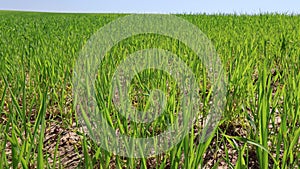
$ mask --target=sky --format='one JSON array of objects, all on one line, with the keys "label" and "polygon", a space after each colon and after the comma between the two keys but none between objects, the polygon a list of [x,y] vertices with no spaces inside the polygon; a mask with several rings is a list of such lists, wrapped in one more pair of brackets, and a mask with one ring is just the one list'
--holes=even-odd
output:
[{"label": "sky", "polygon": [[11,10],[34,11],[59,12],[94,13],[207,13],[211,14],[216,13],[235,13],[239,14],[272,13],[300,13],[300,0],[242,0],[212,0],[208,1],[198,0],[0,0],[0,10]]}]

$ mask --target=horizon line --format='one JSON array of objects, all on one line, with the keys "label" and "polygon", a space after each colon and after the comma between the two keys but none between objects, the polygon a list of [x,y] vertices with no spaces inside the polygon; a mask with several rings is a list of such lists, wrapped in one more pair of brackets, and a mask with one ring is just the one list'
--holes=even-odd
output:
[{"label": "horizon line", "polygon": [[27,9],[23,10],[17,9],[1,9],[0,7],[0,12],[6,11],[7,12],[27,12],[40,13],[44,13],[71,14],[169,14],[196,15],[254,15],[252,16],[259,15],[270,15],[274,14],[279,15],[292,15],[290,16],[300,15],[300,11],[299,13],[287,11],[283,12],[273,12],[265,11],[267,12],[262,11],[258,12],[236,12],[238,11],[230,12],[183,12],[136,12],[131,12],[111,11],[66,11],[46,10],[33,10]]}]

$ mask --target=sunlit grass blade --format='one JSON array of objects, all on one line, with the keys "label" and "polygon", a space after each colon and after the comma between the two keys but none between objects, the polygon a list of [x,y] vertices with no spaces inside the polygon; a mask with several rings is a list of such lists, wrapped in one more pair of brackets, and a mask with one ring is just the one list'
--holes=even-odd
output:
[{"label": "sunlit grass blade", "polygon": [[47,94],[45,91],[42,95],[41,93],[42,98],[41,103],[41,107],[39,113],[39,119],[37,119],[41,122],[37,124],[40,126],[40,130],[38,144],[38,151],[37,162],[37,166],[38,168],[42,168],[46,167],[44,165],[43,146],[44,142],[44,135],[46,124],[45,120],[47,101]]}]

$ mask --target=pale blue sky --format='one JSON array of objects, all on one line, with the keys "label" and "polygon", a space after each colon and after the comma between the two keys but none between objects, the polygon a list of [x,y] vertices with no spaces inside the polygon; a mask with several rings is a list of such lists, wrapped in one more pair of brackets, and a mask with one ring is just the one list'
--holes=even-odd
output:
[{"label": "pale blue sky", "polygon": [[247,13],[249,14],[265,12],[294,13],[300,13],[300,0],[251,0],[244,1],[222,0],[212,0],[208,1],[194,0],[0,0],[0,10],[22,10],[37,11],[60,12],[93,12],[102,13],[111,12],[134,13],[204,13],[202,12],[211,13]]}]

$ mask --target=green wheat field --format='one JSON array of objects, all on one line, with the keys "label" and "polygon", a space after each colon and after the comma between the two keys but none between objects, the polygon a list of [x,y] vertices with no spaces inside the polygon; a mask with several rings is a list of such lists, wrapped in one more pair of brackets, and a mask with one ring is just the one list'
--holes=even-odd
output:
[{"label": "green wheat field", "polygon": [[102,149],[96,141],[92,140],[79,123],[72,95],[73,68],[81,50],[90,37],[103,26],[127,14],[68,14],[0,11],[0,168],[162,168],[184,168],[188,169],[209,168],[260,168],[289,169],[300,168],[300,16],[279,14],[237,15],[223,15],[187,14],[175,15],[197,26],[211,41],[222,62],[226,76],[227,85],[225,109],[217,126],[206,142],[200,142],[200,132],[203,127],[202,117],[207,116],[213,85],[207,77],[207,71],[195,54],[186,46],[178,40],[163,36],[151,34],[145,34],[127,38],[111,48],[100,65],[95,87],[98,108],[116,132],[134,137],[151,137],[163,132],[167,125],[174,122],[180,98],[176,82],[171,76],[162,71],[151,69],[142,71],[132,79],[129,94],[133,106],[140,110],[148,109],[149,90],[158,88],[167,94],[167,105],[163,115],[149,124],[130,122],[119,114],[117,109],[113,104],[108,90],[111,83],[111,77],[120,62],[129,54],[142,49],[157,48],[168,50],[180,57],[194,72],[199,83],[199,94],[202,105],[197,113],[200,118],[195,120],[188,134],[176,145],[164,153],[146,158],[126,158]]}]

